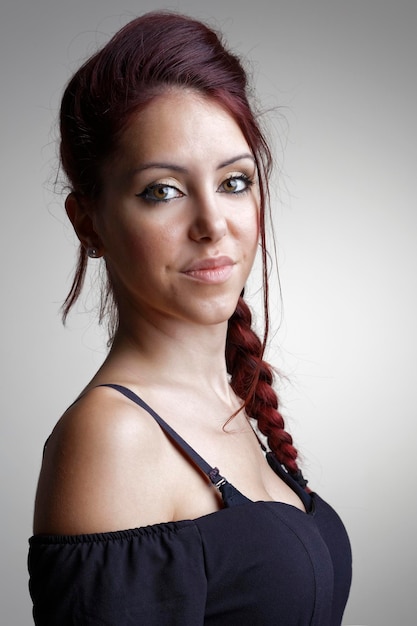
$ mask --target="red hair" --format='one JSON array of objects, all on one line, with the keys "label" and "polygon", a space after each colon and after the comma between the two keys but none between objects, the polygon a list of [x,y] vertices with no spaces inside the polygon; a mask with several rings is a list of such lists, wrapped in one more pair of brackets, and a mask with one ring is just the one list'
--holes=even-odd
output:
[{"label": "red hair", "polygon": [[[265,330],[263,341],[253,332],[249,308],[241,295],[235,312],[229,321],[226,345],[226,360],[232,387],[244,403],[249,416],[258,419],[259,430],[268,438],[268,444],[278,459],[292,473],[297,473],[296,453],[291,437],[285,430],[283,419],[278,410],[278,398],[272,386],[273,379],[272,370],[263,358],[268,328],[268,286],[266,265],[265,208],[268,203],[268,184],[272,163],[270,150],[249,102],[247,76],[239,58],[227,50],[218,34],[201,22],[185,16],[164,12],[149,13],[130,22],[114,35],[112,39],[77,71],[67,86],[62,99],[60,115],[61,142],[60,147],[61,163],[73,192],[81,198],[98,199],[101,192],[103,166],[116,151],[119,139],[134,114],[151,102],[156,96],[173,87],[194,90],[215,101],[227,110],[239,126],[255,158],[258,172],[260,195],[260,226],[263,266]],[[78,264],[72,286],[63,306],[63,321],[81,293],[87,265],[87,252],[80,246]],[[109,277],[101,302],[100,319],[108,312],[116,313],[112,328],[117,327],[117,304],[116,309]]]}]

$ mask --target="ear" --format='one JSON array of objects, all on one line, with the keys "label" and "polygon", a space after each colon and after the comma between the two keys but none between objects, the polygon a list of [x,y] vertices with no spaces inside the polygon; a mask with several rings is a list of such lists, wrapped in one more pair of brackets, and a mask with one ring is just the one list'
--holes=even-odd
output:
[{"label": "ear", "polygon": [[95,256],[99,257],[104,255],[104,247],[99,236],[95,230],[91,213],[91,209],[86,201],[81,200],[79,196],[74,193],[70,193],[66,199],[65,206],[66,212],[81,243],[87,252],[93,247],[96,252]]}]

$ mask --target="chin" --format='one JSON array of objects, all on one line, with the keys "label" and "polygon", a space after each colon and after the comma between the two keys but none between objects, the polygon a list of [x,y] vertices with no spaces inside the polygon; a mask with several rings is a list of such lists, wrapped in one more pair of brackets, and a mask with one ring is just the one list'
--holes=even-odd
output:
[{"label": "chin", "polygon": [[216,325],[220,324],[227,323],[232,316],[236,309],[237,304],[237,300],[229,303],[222,303],[216,305],[212,303],[205,306],[203,310],[200,311],[198,316],[203,324],[210,325]]}]

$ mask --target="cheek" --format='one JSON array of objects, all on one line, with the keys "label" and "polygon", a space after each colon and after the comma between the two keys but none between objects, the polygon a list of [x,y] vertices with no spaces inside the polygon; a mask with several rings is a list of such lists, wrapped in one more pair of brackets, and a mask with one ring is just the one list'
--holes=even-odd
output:
[{"label": "cheek", "polygon": [[125,263],[130,264],[130,269],[134,270],[135,266],[151,269],[152,267],[156,267],[160,268],[166,264],[170,264],[172,259],[179,247],[178,224],[172,223],[161,223],[157,220],[150,223],[147,221],[138,223],[125,230],[123,234],[123,242]]},{"label": "cheek", "polygon": [[241,234],[241,239],[245,242],[245,246],[249,256],[254,256],[256,252],[259,241],[260,235],[260,218],[259,211],[255,210],[254,212],[247,216],[247,219],[241,222],[240,226],[242,235]]},{"label": "cheek", "polygon": [[124,283],[138,273],[136,272],[145,270],[149,257],[152,253],[152,241],[144,237],[136,225],[132,226],[120,222],[117,224],[113,224],[109,227],[105,243],[105,255],[107,267],[114,283]]}]

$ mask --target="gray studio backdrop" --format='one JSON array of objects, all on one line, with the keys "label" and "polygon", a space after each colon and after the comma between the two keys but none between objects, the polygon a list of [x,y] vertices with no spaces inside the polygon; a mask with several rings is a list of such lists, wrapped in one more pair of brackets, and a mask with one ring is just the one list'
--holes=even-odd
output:
[{"label": "gray studio backdrop", "polygon": [[354,556],[354,581],[344,623],[374,626],[414,626],[417,612],[414,461],[416,455],[417,303],[416,109],[417,3],[413,0],[281,1],[196,0],[155,5],[155,1],[111,0],[6,0],[0,8],[1,119],[1,246],[2,297],[1,454],[2,505],[1,524],[1,625],[24,626],[32,623],[26,571],[27,539],[31,533],[33,502],[43,443],[57,418],[83,386],[105,355],[104,334],[96,329],[93,315],[86,312],[94,300],[93,292],[64,330],[57,311],[69,285],[75,257],[75,241],[64,217],[63,196],[53,190],[56,171],[56,112],[63,85],[80,61],[130,18],[155,7],[179,10],[207,20],[221,28],[234,48],[248,57],[272,137],[280,173],[274,188],[274,206],[283,297],[282,322],[277,292],[273,292],[275,337],[269,358],[288,376],[279,383],[284,412],[302,455],[310,484],[338,509],[350,532]]}]

